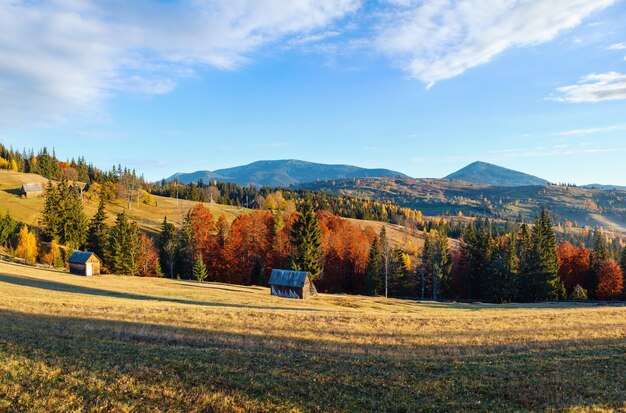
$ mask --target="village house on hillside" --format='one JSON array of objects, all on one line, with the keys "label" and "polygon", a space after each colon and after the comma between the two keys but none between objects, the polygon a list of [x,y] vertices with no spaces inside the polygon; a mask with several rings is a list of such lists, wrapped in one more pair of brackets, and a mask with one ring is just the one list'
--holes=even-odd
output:
[{"label": "village house on hillside", "polygon": [[309,278],[309,272],[288,270],[273,269],[270,278],[269,283],[272,295],[286,298],[305,299],[317,294],[316,288]]},{"label": "village house on hillside", "polygon": [[101,260],[94,252],[75,251],[70,257],[68,261],[70,268],[70,273],[77,275],[90,276],[100,274],[101,264]]},{"label": "village house on hillside", "polygon": [[40,183],[26,183],[28,184],[23,184],[20,190],[19,195],[26,198],[32,198],[37,197],[42,195],[44,191],[43,185]]}]

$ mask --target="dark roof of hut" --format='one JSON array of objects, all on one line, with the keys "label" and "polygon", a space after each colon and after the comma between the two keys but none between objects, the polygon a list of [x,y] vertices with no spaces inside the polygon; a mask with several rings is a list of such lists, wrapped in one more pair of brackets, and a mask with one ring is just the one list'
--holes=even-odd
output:
[{"label": "dark roof of hut", "polygon": [[90,259],[92,255],[96,255],[93,252],[75,251],[70,257],[68,261],[70,263],[85,263]]},{"label": "dark roof of hut", "polygon": [[43,187],[41,183],[28,183],[22,185],[22,191],[27,193],[30,192],[43,192]]},{"label": "dark roof of hut", "polygon": [[303,287],[309,272],[302,271],[284,270],[277,269],[273,269],[270,277],[269,284],[272,285],[276,285],[294,287]]}]

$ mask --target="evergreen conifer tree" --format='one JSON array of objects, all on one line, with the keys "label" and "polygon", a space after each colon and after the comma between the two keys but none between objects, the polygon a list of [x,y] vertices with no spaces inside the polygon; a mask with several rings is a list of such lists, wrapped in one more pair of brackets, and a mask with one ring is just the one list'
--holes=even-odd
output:
[{"label": "evergreen conifer tree", "polygon": [[193,267],[193,277],[197,280],[201,282],[205,280],[207,277],[208,273],[205,265],[204,262],[201,257],[198,257]]},{"label": "evergreen conifer tree", "polygon": [[392,252],[392,273],[389,287],[392,294],[397,296],[402,295],[408,295],[408,274],[410,269],[407,266],[403,251],[399,248],[394,248]]},{"label": "evergreen conifer tree", "polygon": [[290,241],[294,249],[294,254],[291,261],[293,270],[305,271],[309,272],[311,279],[314,280],[321,274],[322,270],[320,263],[322,254],[321,241],[321,234],[317,217],[315,215],[311,199],[308,198],[298,206],[298,219],[294,222],[290,236]]},{"label": "evergreen conifer tree", "polygon": [[381,271],[380,284],[378,287],[382,293],[383,291],[386,298],[389,292],[389,281],[390,271],[392,263],[392,253],[386,233],[386,229],[383,224],[379,235],[380,243]]},{"label": "evergreen conifer tree", "polygon": [[194,238],[195,239],[192,220],[191,211],[189,211],[185,216],[181,227],[178,233],[179,257],[178,264],[178,273],[188,278],[188,277],[193,275],[193,268],[195,264],[194,256],[195,248]]},{"label": "evergreen conifer tree", "polygon": [[378,237],[374,237],[370,249],[367,268],[364,279],[364,293],[367,295],[374,295],[379,293],[379,289],[381,274],[381,254],[378,242]]},{"label": "evergreen conifer tree", "polygon": [[512,236],[506,240],[506,244],[498,246],[492,255],[492,259],[486,270],[485,280],[488,281],[483,284],[483,289],[482,294],[483,298],[489,301],[501,303],[504,302],[510,302],[516,299],[518,291],[517,273],[519,260],[516,253],[515,242],[515,238]]},{"label": "evergreen conifer tree", "polygon": [[109,243],[108,266],[114,273],[129,275],[136,275],[139,270],[139,263],[138,261],[141,247],[139,230],[135,222],[129,222],[125,214],[120,212],[117,217],[115,226],[110,230]]},{"label": "evergreen conifer tree", "polygon": [[85,215],[81,196],[76,188],[72,188],[68,186],[68,197],[65,210],[63,216],[63,223],[64,231],[61,235],[61,240],[64,244],[73,248],[80,248],[84,246],[86,240],[88,224],[87,223],[87,219]]},{"label": "evergreen conifer tree", "polygon": [[50,179],[47,183],[45,195],[46,195],[43,212],[42,221],[42,226],[43,226],[45,235],[51,239],[58,238],[60,231],[60,221],[61,217],[59,205],[59,195],[56,187]]},{"label": "evergreen conifer tree", "polygon": [[109,229],[105,222],[107,217],[105,210],[105,201],[103,197],[101,197],[99,203],[98,209],[96,213],[89,223],[87,239],[87,249],[100,257],[104,257],[107,250]]},{"label": "evergreen conifer tree", "polygon": [[598,275],[601,269],[609,260],[609,255],[604,234],[599,231],[595,231],[594,244],[591,254],[589,277],[587,283],[589,297],[596,298],[596,288],[598,281]]},{"label": "evergreen conifer tree", "polygon": [[175,267],[178,250],[178,240],[175,226],[171,223],[167,221],[167,217],[165,217],[162,225],[161,226],[161,231],[159,239],[159,248],[160,262],[163,268],[163,272],[173,279],[174,277],[174,267]]},{"label": "evergreen conifer tree", "polygon": [[539,301],[563,298],[565,295],[564,287],[558,275],[558,260],[556,240],[551,220],[546,209],[543,209],[537,217],[531,232],[530,243],[531,241],[531,249],[524,265],[524,271],[520,279],[521,286],[520,291],[521,297],[527,301]]}]

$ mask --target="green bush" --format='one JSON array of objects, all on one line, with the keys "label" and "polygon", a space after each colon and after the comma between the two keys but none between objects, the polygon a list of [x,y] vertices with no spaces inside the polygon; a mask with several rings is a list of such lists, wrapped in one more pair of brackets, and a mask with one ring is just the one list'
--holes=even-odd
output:
[{"label": "green bush", "polygon": [[569,297],[569,300],[576,301],[583,301],[588,299],[587,292],[586,290],[582,288],[579,284],[577,284],[572,292]]}]

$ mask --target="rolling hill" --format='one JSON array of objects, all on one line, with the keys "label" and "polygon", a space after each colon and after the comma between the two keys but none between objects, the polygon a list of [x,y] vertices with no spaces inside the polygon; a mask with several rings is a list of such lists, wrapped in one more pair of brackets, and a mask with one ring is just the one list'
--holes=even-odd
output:
[{"label": "rolling hill", "polygon": [[301,185],[300,188],[315,191],[325,191],[330,193],[359,198],[393,202],[399,205],[416,209],[428,216],[456,215],[460,212],[466,216],[484,216],[497,219],[530,220],[544,207],[549,209],[558,223],[569,221],[580,226],[602,226],[607,230],[626,234],[626,191],[612,191],[597,189],[551,185],[520,186],[512,187],[481,185],[463,181],[442,179],[386,178],[369,178],[309,183]]},{"label": "rolling hill", "polygon": [[549,184],[546,180],[527,174],[488,163],[477,161],[445,177],[444,179],[458,180],[477,184],[506,187],[533,186],[537,185],[541,186]]},{"label": "rolling hill", "polygon": [[167,178],[168,181],[177,180],[182,183],[195,183],[201,178],[205,183],[214,180],[233,182],[245,186],[249,185],[277,187],[288,187],[313,181],[369,177],[408,177],[403,173],[385,169],[370,169],[347,165],[336,165],[324,164],[295,160],[268,160],[259,161],[246,165],[212,171],[198,171],[190,173],[178,173]]}]

